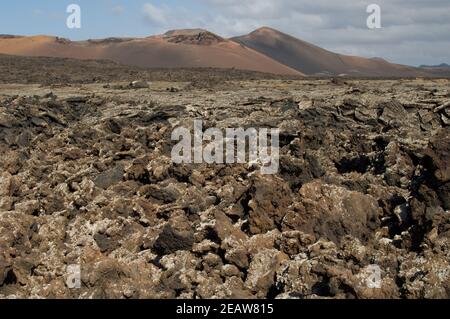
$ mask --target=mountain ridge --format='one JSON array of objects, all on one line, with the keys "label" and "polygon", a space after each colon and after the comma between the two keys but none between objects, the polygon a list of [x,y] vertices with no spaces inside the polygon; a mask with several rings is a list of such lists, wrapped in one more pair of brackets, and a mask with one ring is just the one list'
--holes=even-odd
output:
[{"label": "mountain ridge", "polygon": [[267,73],[291,75],[326,76],[387,77],[417,77],[450,76],[450,72],[442,68],[421,68],[391,63],[380,57],[366,58],[339,54],[266,26],[257,29],[246,35],[227,39],[205,29],[180,29],[170,30],[165,33],[141,38],[127,37],[114,37],[76,41],[54,36],[41,35],[33,36],[0,35],[0,54],[27,56],[43,56],[64,58],[109,60],[125,65],[155,68],[191,68],[205,67],[247,70]]},{"label": "mountain ridge", "polygon": [[422,65],[418,67],[422,68],[450,68],[450,65],[446,63],[442,63],[438,65]]},{"label": "mountain ridge", "polygon": [[0,38],[0,53],[4,54],[24,56],[42,56],[79,59],[83,60],[92,59],[109,60],[126,65],[154,68],[175,68],[192,67],[233,68],[267,73],[293,75],[303,75],[298,71],[290,68],[256,51],[241,46],[229,40],[202,29],[187,29],[183,30],[173,30],[164,34],[151,36],[144,38],[113,38],[78,41],[72,41],[62,38],[47,36],[16,37]]},{"label": "mountain ridge", "polygon": [[341,75],[354,76],[422,76],[426,74],[419,69],[413,67],[391,63],[382,58],[366,58],[339,54],[322,48],[318,46],[269,27],[262,27],[246,35],[232,38],[232,40],[245,46],[253,49],[266,55],[279,62],[308,75],[314,76],[327,75],[337,76]]}]

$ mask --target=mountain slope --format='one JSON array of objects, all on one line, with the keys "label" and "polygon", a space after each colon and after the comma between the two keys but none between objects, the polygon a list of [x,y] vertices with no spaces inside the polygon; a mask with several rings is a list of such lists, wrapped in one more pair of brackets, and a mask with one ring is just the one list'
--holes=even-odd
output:
[{"label": "mountain slope", "polygon": [[443,64],[435,65],[421,65],[420,68],[435,69],[433,68],[444,69],[449,68],[450,70],[450,65],[446,63],[441,63]]},{"label": "mountain slope", "polygon": [[125,65],[156,68],[216,68],[245,70],[284,75],[336,76],[340,75],[366,77],[450,77],[449,68],[418,68],[390,63],[380,58],[366,58],[337,54],[270,28],[263,27],[245,36],[226,39],[203,29],[174,30],[161,35],[144,38],[112,38],[83,41],[72,41],[52,36],[36,36],[28,37],[0,35],[0,54],[99,60],[109,60]]},{"label": "mountain slope", "polygon": [[197,29],[193,30],[178,30],[170,31],[163,35],[153,36],[146,38],[113,38],[75,42],[55,37],[43,36],[24,37],[0,36],[0,53],[4,54],[26,56],[40,56],[85,59],[94,59],[111,60],[122,64],[145,67],[164,68],[183,68],[199,67],[232,68],[278,74],[301,75],[301,73],[270,58],[254,50],[242,46],[234,42],[220,37],[205,30]]},{"label": "mountain slope", "polygon": [[342,55],[328,51],[319,47],[270,28],[264,27],[244,36],[232,38],[233,41],[253,49],[266,55],[279,62],[308,75],[338,75],[342,74],[360,76],[418,76],[425,75],[426,72],[417,68],[390,63],[382,59],[376,58],[370,59],[359,57]]}]

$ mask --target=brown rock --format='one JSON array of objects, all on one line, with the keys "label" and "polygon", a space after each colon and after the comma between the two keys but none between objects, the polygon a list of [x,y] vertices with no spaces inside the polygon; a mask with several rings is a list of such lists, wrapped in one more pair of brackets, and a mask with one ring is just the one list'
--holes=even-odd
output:
[{"label": "brown rock", "polygon": [[250,194],[251,198],[248,204],[250,209],[249,216],[249,232],[252,234],[261,234],[280,227],[282,220],[286,213],[287,209],[292,202],[292,194],[288,185],[281,179],[275,176],[271,176],[253,175],[251,178]]},{"label": "brown rock", "polygon": [[107,189],[111,186],[123,180],[124,171],[124,167],[123,166],[119,164],[113,168],[106,171],[100,174],[94,181],[95,185],[100,188]]},{"label": "brown rock", "polygon": [[275,275],[284,260],[287,260],[288,258],[285,254],[278,251],[274,249],[264,249],[254,256],[248,270],[248,274],[247,279],[245,283],[246,286],[261,297],[265,297],[270,288],[274,285],[275,279]]},{"label": "brown rock", "polygon": [[369,240],[380,223],[379,218],[381,211],[376,200],[371,196],[362,194],[358,192],[353,192],[337,186],[324,184],[320,181],[317,181],[304,185],[300,191],[301,200],[305,211],[299,212],[294,221],[294,225],[295,229],[331,240],[338,243],[343,236],[347,235],[351,235],[365,242]]},{"label": "brown rock", "polygon": [[194,243],[193,233],[189,231],[178,231],[174,229],[171,225],[166,225],[161,233],[158,237],[153,245],[153,250],[159,255],[168,255],[180,250],[191,250]]}]

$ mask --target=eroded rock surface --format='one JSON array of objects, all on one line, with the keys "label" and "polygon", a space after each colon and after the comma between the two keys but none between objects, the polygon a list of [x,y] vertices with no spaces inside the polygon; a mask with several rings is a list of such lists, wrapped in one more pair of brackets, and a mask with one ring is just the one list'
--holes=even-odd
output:
[{"label": "eroded rock surface", "polygon": [[[47,86],[29,85],[0,85],[0,297],[119,298],[450,298],[450,180],[449,82],[444,80],[378,81],[339,80],[291,81],[233,81],[208,85],[201,82],[137,82],[125,83]],[[204,119],[205,126],[223,128],[280,127],[280,171],[274,175],[261,175],[257,165],[175,165],[170,158],[172,129],[181,125],[189,127],[198,118]],[[80,289],[70,288],[68,268],[72,265],[80,265]],[[375,265],[380,271],[379,286],[372,287],[369,280]]]}]

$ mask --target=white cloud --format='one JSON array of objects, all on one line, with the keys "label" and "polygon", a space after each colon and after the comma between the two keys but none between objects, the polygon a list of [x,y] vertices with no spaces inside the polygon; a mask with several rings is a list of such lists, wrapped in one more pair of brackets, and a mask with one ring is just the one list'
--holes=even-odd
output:
[{"label": "white cloud", "polygon": [[164,8],[161,8],[149,3],[145,4],[144,4],[143,8],[144,18],[150,23],[157,26],[161,26],[166,25],[168,21],[167,18],[167,10],[164,10]]}]

